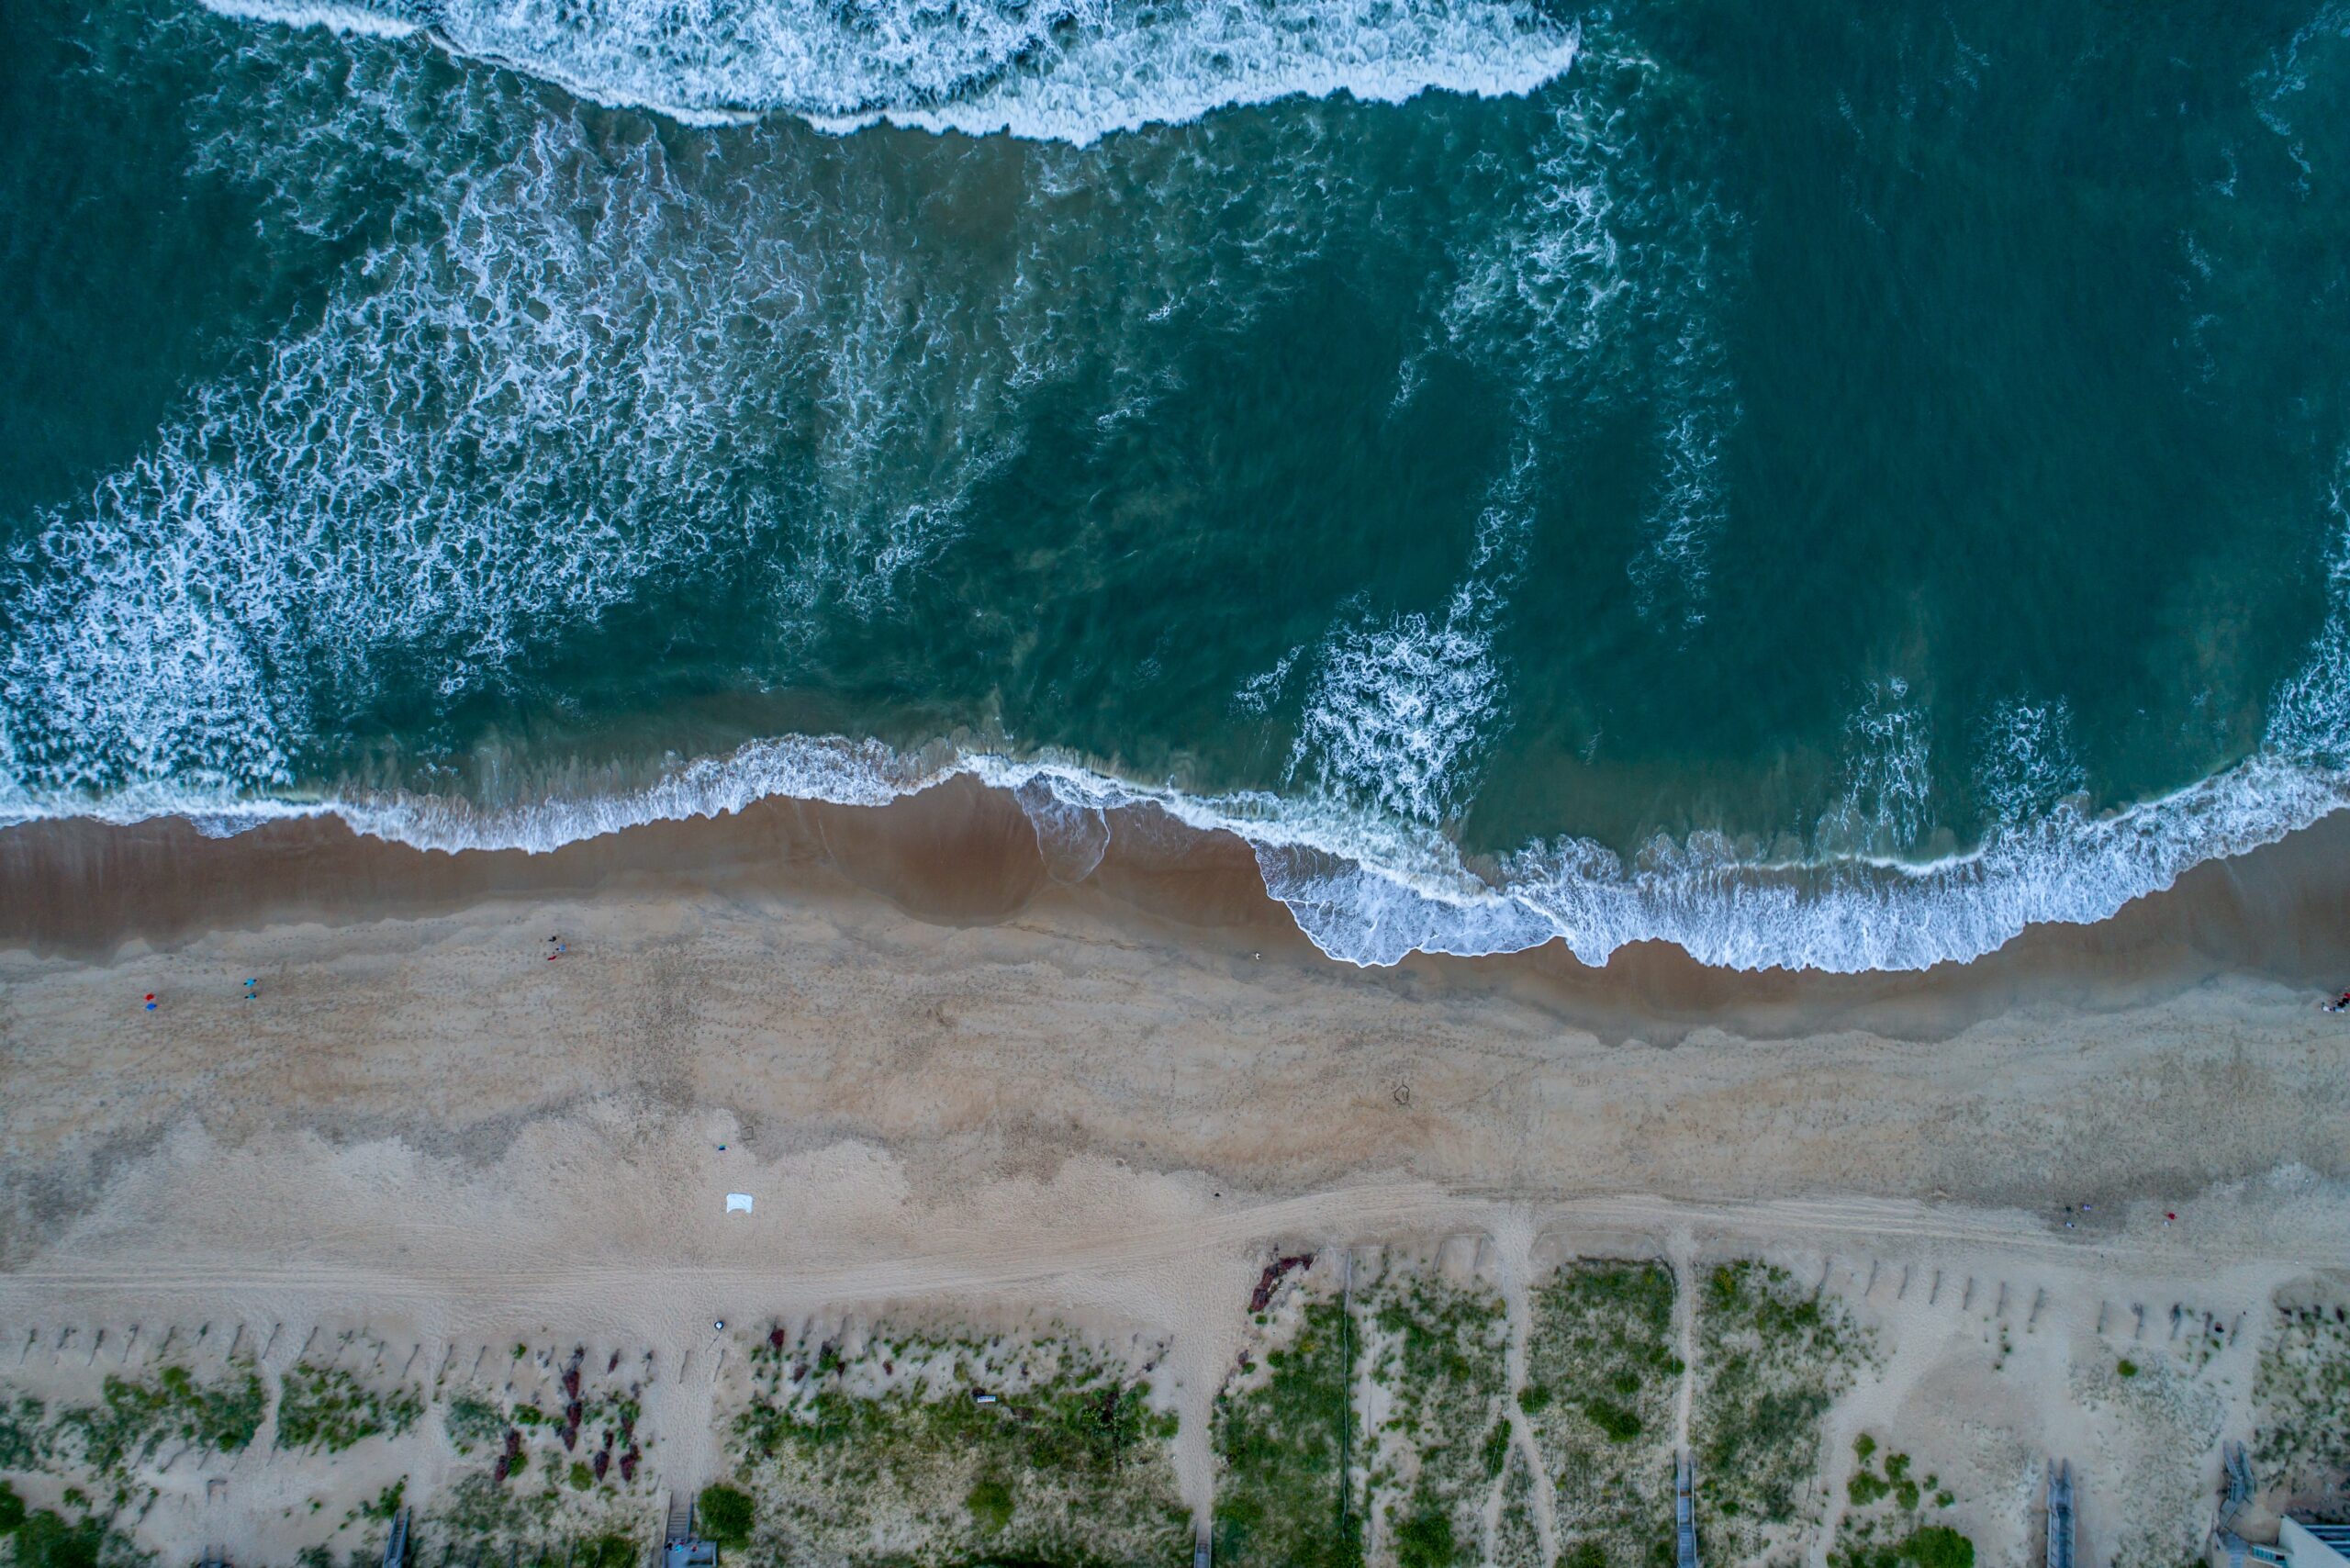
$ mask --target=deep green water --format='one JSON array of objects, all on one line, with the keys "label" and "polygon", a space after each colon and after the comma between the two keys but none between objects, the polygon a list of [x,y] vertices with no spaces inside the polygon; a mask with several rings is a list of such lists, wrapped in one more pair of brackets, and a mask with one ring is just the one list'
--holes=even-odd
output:
[{"label": "deep green water", "polygon": [[1716,961],[1863,967],[1975,955],[2033,919],[2095,919],[2200,858],[2260,843],[2342,803],[2350,734],[2350,10],[2340,5],[1653,4],[1603,10],[1420,0],[984,6],[621,0],[585,6],[370,3],[372,33],[216,15],[187,3],[13,0],[0,21],[0,813],[206,812],[332,800],[370,828],[431,843],[532,843],[775,790],[876,800],[965,756],[1083,853],[1100,805],[1149,789],[1191,818],[1250,823],[1274,890],[1341,957],[1669,936]]}]

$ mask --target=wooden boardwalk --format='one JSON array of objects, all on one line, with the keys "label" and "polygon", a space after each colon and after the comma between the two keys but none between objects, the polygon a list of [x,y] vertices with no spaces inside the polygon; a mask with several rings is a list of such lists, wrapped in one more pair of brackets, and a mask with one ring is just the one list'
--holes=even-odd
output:
[{"label": "wooden boardwalk", "polygon": [[1676,1515],[1677,1529],[1677,1568],[1698,1568],[1698,1553],[1694,1515],[1694,1464],[1691,1455],[1684,1450],[1677,1458]]},{"label": "wooden boardwalk", "polygon": [[2233,1529],[2236,1520],[2252,1497],[2255,1488],[2244,1445],[2230,1440],[2222,1444],[2223,1474],[2226,1489],[2219,1508],[2213,1536],[2230,1568],[2244,1568],[2251,1551],[2247,1540]]},{"label": "wooden boardwalk", "polygon": [[2053,1462],[2049,1471],[2046,1493],[2047,1512],[2045,1568],[2075,1568],[2075,1528],[2073,1483],[2068,1462]]}]

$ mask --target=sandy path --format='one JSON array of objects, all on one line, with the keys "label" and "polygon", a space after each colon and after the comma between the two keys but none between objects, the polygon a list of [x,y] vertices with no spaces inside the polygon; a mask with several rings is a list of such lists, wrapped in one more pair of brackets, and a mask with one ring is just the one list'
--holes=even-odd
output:
[{"label": "sandy path", "polygon": [[1694,1233],[1686,1225],[1673,1228],[1666,1250],[1675,1283],[1673,1326],[1677,1353],[1683,1366],[1674,1398],[1675,1455],[1684,1455],[1692,1452],[1692,1426],[1697,1373],[1697,1339],[1695,1325],[1696,1294],[1703,1284],[1695,1264]]},{"label": "sandy path", "polygon": [[[1536,1537],[1543,1564],[1554,1563],[1558,1556],[1554,1484],[1518,1397],[1528,1384],[1536,1230],[1531,1215],[1514,1205],[1497,1215],[1490,1230],[1495,1273],[1507,1313],[1508,1329],[1503,1416],[1510,1428],[1512,1447],[1528,1469]],[[1509,1472],[1506,1466],[1491,1489],[1485,1514],[1485,1540],[1496,1540],[1505,1500]]]}]

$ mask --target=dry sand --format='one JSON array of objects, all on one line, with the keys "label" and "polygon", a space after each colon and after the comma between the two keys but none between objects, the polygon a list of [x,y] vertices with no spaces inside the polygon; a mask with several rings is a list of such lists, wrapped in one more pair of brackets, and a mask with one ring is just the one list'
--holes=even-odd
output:
[{"label": "dry sand", "polygon": [[[646,1419],[664,1481],[690,1485],[715,1473],[713,1324],[918,1309],[990,1321],[1056,1319],[1119,1342],[1165,1338],[1187,1499],[1209,1501],[1204,1414],[1249,1331],[1246,1299],[1266,1250],[1474,1238],[1515,1300],[1528,1271],[1567,1255],[1778,1258],[1880,1327],[1884,1356],[1830,1416],[1829,1490],[1857,1431],[1885,1429],[1966,1492],[1962,1519],[1994,1562],[2030,1560],[2034,1501],[2016,1479],[2053,1450],[2085,1467],[2085,1561],[2138,1560],[2140,1538],[2208,1508],[2219,1443],[2252,1421],[2250,1368],[2274,1294],[2350,1259],[2350,1025],[2313,1005],[2345,951],[2350,833],[2327,824],[2087,930],[2034,933],[1981,964],[1915,977],[1723,977],[1651,951],[1594,974],[1551,954],[1363,972],[1322,960],[1222,846],[1130,847],[1075,890],[1030,874],[997,805],[972,790],[901,816],[789,808],[622,835],[550,857],[424,856],[305,823],[221,844],[169,823],[125,831],[73,823],[0,835],[0,1381],[67,1394],[117,1356],[143,1364],[166,1331],[252,1334],[284,1361],[316,1330],[443,1367],[519,1340],[655,1358]],[[181,1558],[218,1539],[275,1561],[305,1543],[308,1496],[329,1519],[386,1483],[384,1456],[270,1457],[258,1444],[217,1498],[188,1468],[141,1540]],[[2171,1402],[2110,1385],[2114,1347],[2169,1334],[2173,1304],[2247,1325]],[[727,1192],[755,1193],[753,1215],[725,1215]]]}]

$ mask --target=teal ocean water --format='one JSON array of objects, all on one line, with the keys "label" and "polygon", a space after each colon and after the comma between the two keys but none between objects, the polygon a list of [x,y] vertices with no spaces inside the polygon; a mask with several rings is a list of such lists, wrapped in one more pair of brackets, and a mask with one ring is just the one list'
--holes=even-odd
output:
[{"label": "teal ocean water", "polygon": [[1655,936],[1718,964],[1863,969],[1975,957],[2034,921],[2096,921],[2201,860],[2273,840],[2350,798],[2350,7],[2309,0],[2153,6],[1661,0],[1596,8],[1505,0],[11,0],[0,23],[0,820],[187,813],[215,831],[309,810],[420,845],[532,846],[780,793],[872,803],[960,771],[1018,793],[1058,868],[1082,877],[1127,803],[1249,837],[1271,890],[1326,952],[1361,963],[1565,942],[1586,961]]}]

